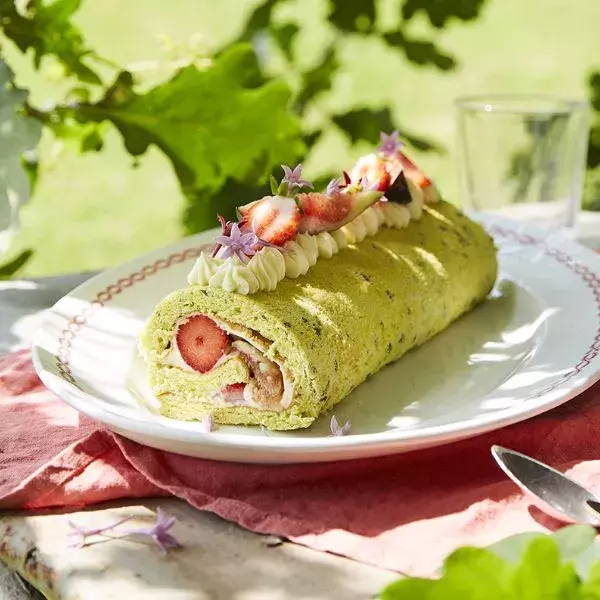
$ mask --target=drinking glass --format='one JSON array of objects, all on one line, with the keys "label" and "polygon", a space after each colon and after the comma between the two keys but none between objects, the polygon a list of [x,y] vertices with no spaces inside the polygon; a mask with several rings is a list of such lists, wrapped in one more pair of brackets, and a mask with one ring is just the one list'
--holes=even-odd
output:
[{"label": "drinking glass", "polygon": [[573,228],[580,207],[585,168],[589,130],[589,108],[587,102],[546,96],[495,95],[463,97],[456,100],[461,181],[465,208],[498,213],[519,220],[534,222],[545,227],[568,230]]}]

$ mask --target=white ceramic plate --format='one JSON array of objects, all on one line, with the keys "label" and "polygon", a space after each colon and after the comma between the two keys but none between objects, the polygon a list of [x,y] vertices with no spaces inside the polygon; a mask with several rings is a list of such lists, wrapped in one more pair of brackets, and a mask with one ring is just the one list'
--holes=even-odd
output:
[{"label": "white ceramic plate", "polygon": [[490,298],[441,334],[368,380],[334,409],[339,420],[351,419],[351,434],[343,437],[329,436],[329,416],[324,417],[308,430],[269,434],[258,428],[220,427],[210,433],[203,432],[199,423],[174,421],[157,414],[157,402],[145,382],[144,364],[136,354],[136,336],[157,302],[174,289],[182,286],[201,245],[211,240],[215,232],[196,235],[96,276],[65,296],[50,310],[34,341],[34,359],[37,371],[46,385],[78,410],[128,438],[153,447],[194,456],[243,462],[286,463],[347,459],[400,452],[450,442],[532,417],[563,403],[591,385],[600,375],[600,257],[566,238],[488,215],[477,215],[496,239],[502,273]]}]

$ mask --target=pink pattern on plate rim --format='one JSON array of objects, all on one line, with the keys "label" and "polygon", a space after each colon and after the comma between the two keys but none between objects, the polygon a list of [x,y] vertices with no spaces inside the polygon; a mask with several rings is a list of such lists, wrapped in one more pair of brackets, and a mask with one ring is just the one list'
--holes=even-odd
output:
[{"label": "pink pattern on plate rim", "polygon": [[[575,366],[561,377],[542,389],[529,396],[528,399],[537,398],[555,389],[585,369],[600,351],[600,278],[584,265],[574,259],[566,253],[555,248],[546,247],[544,254],[566,267],[581,278],[586,285],[591,291],[596,304],[598,321],[595,335],[587,351]],[[498,237],[511,238],[522,245],[545,245],[544,241],[527,234],[521,234],[515,231],[495,225],[490,228],[490,233]]]},{"label": "pink pattern on plate rim", "polygon": [[124,278],[119,279],[99,292],[91,302],[80,314],[70,319],[59,336],[57,358],[57,368],[62,377],[76,387],[80,388],[77,384],[72,372],[69,362],[69,357],[72,343],[79,330],[85,325],[92,314],[99,308],[103,306],[125,290],[165,269],[188,260],[198,258],[205,246],[197,248],[190,248],[178,253],[172,254],[165,258],[161,258]]}]

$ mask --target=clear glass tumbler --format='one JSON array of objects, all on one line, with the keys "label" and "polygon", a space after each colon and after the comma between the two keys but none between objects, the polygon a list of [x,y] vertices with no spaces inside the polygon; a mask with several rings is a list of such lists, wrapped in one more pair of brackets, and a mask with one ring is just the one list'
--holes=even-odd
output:
[{"label": "clear glass tumbler", "polygon": [[547,96],[496,95],[463,97],[456,100],[461,181],[463,192],[464,208],[497,213],[519,220],[530,221],[549,228],[573,228],[580,207],[586,161],[589,130],[589,105],[584,101],[576,101]]}]

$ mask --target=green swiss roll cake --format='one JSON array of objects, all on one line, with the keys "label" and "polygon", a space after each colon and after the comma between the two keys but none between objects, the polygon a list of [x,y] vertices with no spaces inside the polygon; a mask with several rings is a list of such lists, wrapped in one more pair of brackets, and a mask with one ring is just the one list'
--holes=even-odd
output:
[{"label": "green swiss roll cake", "polygon": [[[276,431],[308,427],[374,373],[437,334],[484,299],[493,286],[497,275],[496,249],[488,233],[450,204],[441,201],[423,206],[422,216],[401,228],[383,226],[376,232],[328,257],[319,257],[304,275],[280,278],[274,289],[244,293],[226,291],[225,286],[191,285],[176,291],[159,303],[140,338],[140,347],[147,364],[150,383],[161,404],[161,414],[178,420],[199,420],[210,414],[217,424],[263,425]],[[308,214],[310,194],[306,194],[303,216]]]}]

